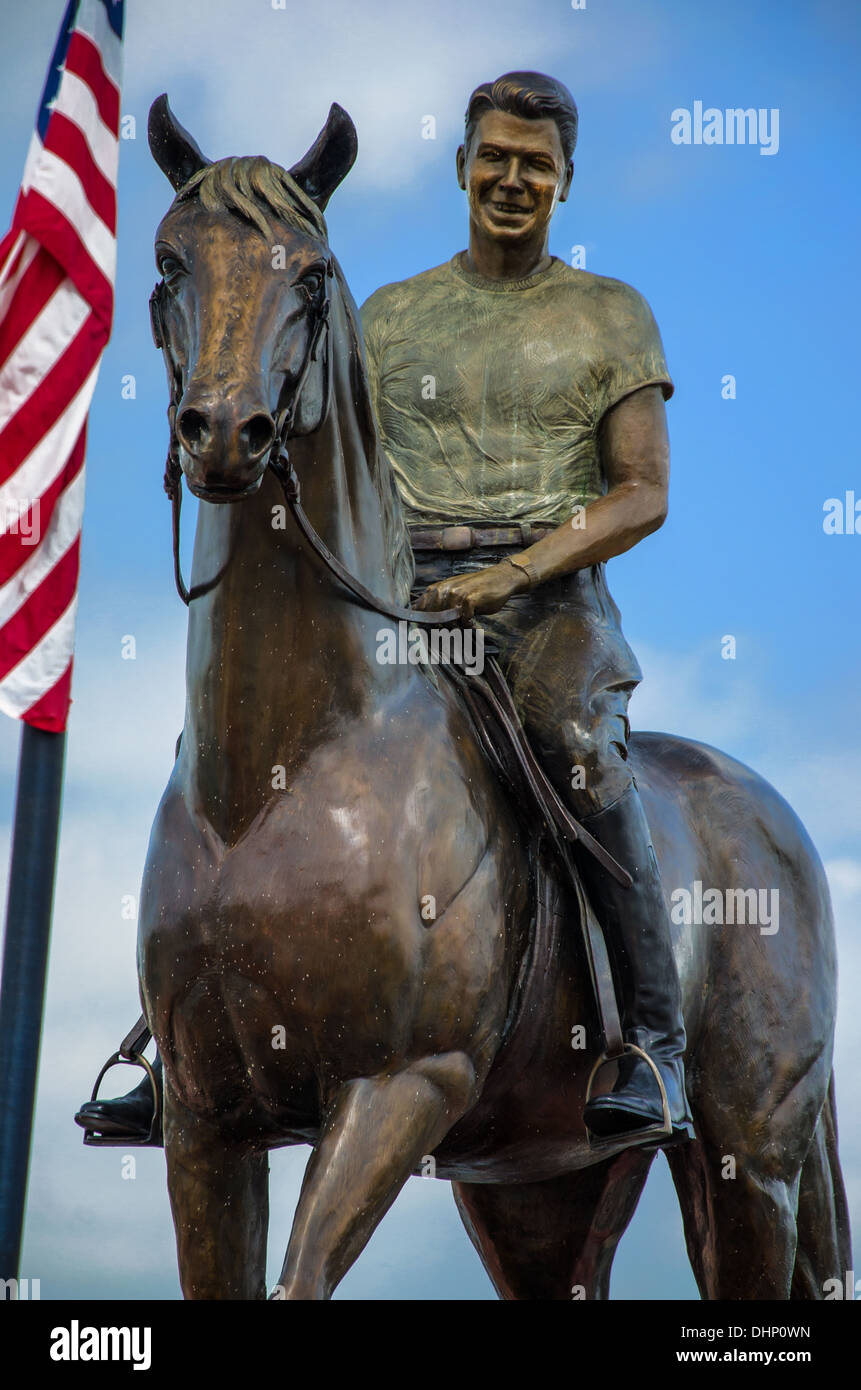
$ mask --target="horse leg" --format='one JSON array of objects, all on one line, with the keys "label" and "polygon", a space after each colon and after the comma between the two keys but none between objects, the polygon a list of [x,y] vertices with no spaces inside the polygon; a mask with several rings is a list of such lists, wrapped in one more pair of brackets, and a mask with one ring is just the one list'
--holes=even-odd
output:
[{"label": "horse leg", "polygon": [[265,1271],[268,1218],[268,1155],[243,1152],[226,1143],[218,1132],[178,1102],[165,1080],[165,1145],[169,1192],[176,1234],[181,1285],[185,1299],[242,1300],[265,1299]]},{"label": "horse leg", "polygon": [[608,1299],[611,1265],[619,1241],[633,1216],[655,1153],[631,1147],[615,1157],[588,1168],[542,1182],[506,1185],[453,1182],[455,1201],[467,1231],[500,1297],[506,1300],[533,1300]]},{"label": "horse leg", "polygon": [[465,1053],[453,1052],[428,1058],[397,1073],[355,1080],[342,1086],[329,1109],[305,1174],[279,1284],[272,1298],[326,1300],[363,1249],[374,1230],[424,1156],[429,1155],[474,1100],[476,1085],[473,1065]]},{"label": "horse leg", "polygon": [[837,1152],[836,1111],[832,1077],[826,1102],[820,1115],[811,1145],[802,1168],[798,1207],[798,1245],[790,1295],[792,1300],[820,1300],[826,1295],[826,1281],[838,1279],[843,1290],[846,1274],[852,1265],[848,1210]]},{"label": "horse leg", "polygon": [[687,1252],[702,1299],[710,1300],[788,1300],[796,1252],[795,1183],[769,1171],[769,1165],[754,1154],[736,1158],[713,1144],[700,1139],[666,1150],[683,1217]]}]

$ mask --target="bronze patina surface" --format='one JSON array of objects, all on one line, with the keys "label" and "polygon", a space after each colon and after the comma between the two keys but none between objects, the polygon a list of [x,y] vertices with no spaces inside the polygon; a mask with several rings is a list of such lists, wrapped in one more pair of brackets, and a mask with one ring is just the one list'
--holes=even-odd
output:
[{"label": "bronze patina surface", "polygon": [[[547,251],[554,208],[570,191],[578,114],[572,95],[558,80],[536,72],[514,72],[474,89],[467,106],[465,140],[457,155],[457,177],[469,200],[469,246],[448,265],[376,292],[364,307],[369,369],[382,440],[405,499],[449,522],[448,533],[475,534],[470,513],[509,529],[527,520],[526,552],[504,551],[486,562],[480,548],[468,555],[422,553],[420,606],[432,612],[451,606],[480,620],[496,644],[525,731],[558,795],[632,877],[624,892],[586,860],[581,872],[603,923],[621,1010],[625,1051],[610,1095],[588,1096],[584,1117],[596,1138],[627,1132],[645,1142],[659,1134],[675,1143],[694,1137],[684,1075],[685,1034],[681,992],[652,836],[628,754],[628,700],[641,675],[607,588],[603,563],[656,531],[666,515],[669,455],[663,399],[672,392],[657,325],[641,294],[617,280],[566,267]],[[556,529],[541,537],[538,526],[551,519]]]},{"label": "bronze patina surface", "polygon": [[[596,1162],[581,1119],[587,1077],[601,1042],[572,1051],[571,1026],[592,1019],[591,994],[564,886],[545,876],[546,909],[532,953],[531,868],[518,824],[454,694],[420,667],[377,662],[379,618],[338,586],[296,530],[276,522],[282,494],[267,464],[280,412],[300,377],[318,297],[330,266],[329,329],[297,403],[288,445],[308,516],[329,547],[367,587],[387,601],[406,598],[410,565],[389,463],[376,438],[355,307],[328,244],[321,210],[355,157],[353,126],[340,108],[291,175],[262,159],[207,162],[161,103],[153,113],[153,151],[180,194],[158,229],[157,256],[167,289],[163,315],[177,459],[199,497],[188,639],[186,720],[180,752],[153,826],[140,903],[139,962],[143,1007],[164,1061],[165,1148],[183,1291],[187,1298],[263,1299],[268,1205],[267,1150],[290,1142],[313,1144],[276,1296],[328,1299],[411,1173],[433,1154],[501,1297],[567,1299],[578,1283],[588,1298],[606,1297],[613,1254],[635,1206],[655,1150],[625,1146]],[[780,892],[780,932],[767,938],[748,927],[672,926],[688,1038],[688,1090],[698,1138],[669,1152],[694,1269],[704,1298],[820,1298],[823,1280],[848,1267],[848,1236],[836,1148],[831,1061],[835,990],[833,933],[825,874],[801,824],[770,786],[729,757],[691,741],[651,733],[630,738],[629,757],[646,808],[666,892],[691,881]],[[502,564],[444,582],[487,612],[531,581]],[[642,403],[605,432],[620,459],[637,461],[639,446],[621,447],[627,431],[661,443],[658,386],[629,397]],[[570,567],[570,538],[551,535],[527,551],[544,580]],[[594,526],[580,543],[583,565],[607,558],[599,498]],[[629,505],[632,531],[643,528],[642,490]],[[720,1176],[726,1152],[738,1162],[735,1182]]]},{"label": "bronze patina surface", "polygon": [[373,400],[382,443],[393,465],[409,523],[510,519],[561,523],[570,521],[573,505],[592,502],[604,491],[598,438],[601,420],[622,398],[647,385],[659,385],[667,399],[672,389],[658,330],[648,305],[636,291],[622,282],[573,269],[553,256],[546,270],[513,280],[481,276],[464,268],[465,251],[443,265],[375,292],[361,308]]}]

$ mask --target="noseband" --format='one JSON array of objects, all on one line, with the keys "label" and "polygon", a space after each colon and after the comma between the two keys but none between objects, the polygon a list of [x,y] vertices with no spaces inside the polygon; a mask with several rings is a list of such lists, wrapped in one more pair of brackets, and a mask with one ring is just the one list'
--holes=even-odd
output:
[{"label": "noseband", "polygon": [[[321,339],[330,322],[329,283],[334,273],[333,262],[329,259],[321,289],[312,306],[312,324],[304,360],[289,401],[277,414],[275,438],[266,463],[280,484],[287,507],[312,551],[324,566],[356,600],[366,607],[392,619],[436,627],[467,623],[456,608],[432,613],[404,607],[378,599],[352,574],[330,550],[314,528],[301,505],[299,480],[289,458],[288,445],[301,393],[312,364],[316,360]],[[185,605],[211,591],[219,581],[223,571],[210,580],[189,590],[182,577],[180,554],[180,524],[182,497],[182,473],[175,422],[177,407],[184,389],[168,350],[161,305],[164,280],[155,285],[149,303],[153,342],[164,354],[171,386],[171,400],[169,408],[170,438],[164,477],[164,489],[171,503],[174,574],[177,592]]]}]

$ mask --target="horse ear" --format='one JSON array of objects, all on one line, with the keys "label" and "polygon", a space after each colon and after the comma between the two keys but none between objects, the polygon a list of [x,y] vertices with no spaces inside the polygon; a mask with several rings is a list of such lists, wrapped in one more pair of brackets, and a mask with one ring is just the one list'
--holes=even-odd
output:
[{"label": "horse ear", "polygon": [[355,127],[348,113],[338,103],[332,103],[325,126],[307,153],[289,170],[290,174],[323,212],[332,194],[351,168],[356,158],[358,143]]},{"label": "horse ear", "polygon": [[153,103],[150,109],[148,121],[148,139],[151,152],[155,160],[174,188],[178,192],[192,176],[211,162],[205,157],[192,137],[176,119],[170,107],[166,93],[162,94]]}]

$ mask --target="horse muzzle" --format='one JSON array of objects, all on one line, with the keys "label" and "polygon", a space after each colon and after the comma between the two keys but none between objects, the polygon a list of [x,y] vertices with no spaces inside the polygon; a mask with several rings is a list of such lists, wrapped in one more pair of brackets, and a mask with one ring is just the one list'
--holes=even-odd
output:
[{"label": "horse muzzle", "polygon": [[261,485],[265,468],[249,485],[239,486],[232,484],[219,485],[215,484],[205,485],[194,483],[186,475],[189,488],[193,495],[200,500],[215,503],[229,503],[241,501],[257,492]]},{"label": "horse muzzle", "polygon": [[191,492],[201,499],[213,502],[232,502],[248,496],[259,489],[275,437],[275,420],[265,409],[242,409],[228,398],[212,402],[185,403],[177,413],[175,423],[176,438],[180,448],[180,460]]}]

